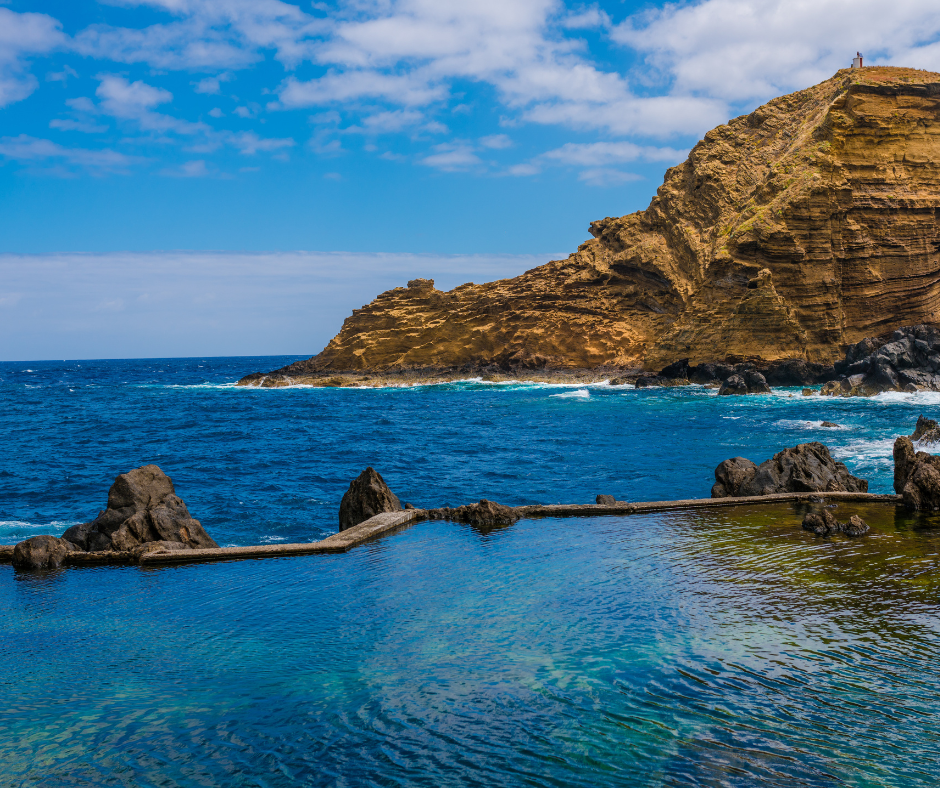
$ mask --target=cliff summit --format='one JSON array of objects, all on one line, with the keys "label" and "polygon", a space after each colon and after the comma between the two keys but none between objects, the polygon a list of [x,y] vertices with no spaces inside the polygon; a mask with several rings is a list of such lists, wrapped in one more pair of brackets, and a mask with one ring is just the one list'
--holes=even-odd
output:
[{"label": "cliff summit", "polygon": [[278,371],[284,377],[429,368],[588,369],[601,366],[655,369],[686,357],[693,364],[725,358],[798,359],[829,364],[842,355],[847,345],[909,325],[934,323],[940,306],[940,74],[891,66],[842,70],[822,84],[778,98],[707,133],[683,163],[669,170],[647,210],[591,223],[589,240],[565,260],[553,261],[513,278],[480,285],[469,283],[444,293],[430,280],[418,279],[382,294],[348,318],[321,354]]}]

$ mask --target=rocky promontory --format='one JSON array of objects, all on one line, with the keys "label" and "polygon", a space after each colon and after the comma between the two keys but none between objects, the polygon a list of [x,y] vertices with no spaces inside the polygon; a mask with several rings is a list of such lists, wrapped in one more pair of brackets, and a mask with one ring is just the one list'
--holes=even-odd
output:
[{"label": "rocky promontory", "polygon": [[548,374],[570,376],[575,382],[657,370],[685,358],[690,364],[751,362],[756,366],[789,359],[828,366],[863,338],[884,336],[899,327],[935,323],[940,305],[940,74],[904,68],[871,67],[840,71],[821,84],[776,99],[707,133],[681,165],[671,168],[647,210],[591,223],[589,240],[567,259],[549,262],[515,278],[440,291],[426,278],[381,294],[351,315],[321,354],[272,372],[246,376],[244,385],[358,385],[481,376],[545,379]]}]

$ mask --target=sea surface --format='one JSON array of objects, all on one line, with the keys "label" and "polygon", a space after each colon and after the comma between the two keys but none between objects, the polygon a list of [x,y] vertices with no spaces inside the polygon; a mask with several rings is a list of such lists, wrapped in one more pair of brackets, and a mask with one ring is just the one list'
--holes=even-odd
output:
[{"label": "sea surface", "polygon": [[[162,568],[108,567],[22,572],[0,565],[0,786],[294,786],[489,785],[936,786],[940,755],[940,519],[909,516],[891,506],[842,506],[840,518],[859,512],[873,528],[865,539],[819,539],[799,529],[802,509],[753,507],[624,517],[529,520],[488,532],[449,522],[422,523],[344,554]],[[367,464],[376,467],[402,500],[420,506],[458,505],[485,497],[507,504],[592,502],[599,492],[634,501],[708,497],[716,464],[734,455],[760,462],[786,446],[819,439],[875,492],[891,492],[893,438],[912,432],[918,415],[940,416],[940,394],[889,394],[870,399],[803,398],[797,388],[743,398],[719,398],[708,388],[652,389],[469,382],[395,389],[237,389],[237,378],[296,360],[266,358],[0,363],[0,544],[54,532],[96,516],[117,473],[153,461],[169,474],[194,515],[223,546],[316,540],[336,531],[339,500],[350,482]]]}]

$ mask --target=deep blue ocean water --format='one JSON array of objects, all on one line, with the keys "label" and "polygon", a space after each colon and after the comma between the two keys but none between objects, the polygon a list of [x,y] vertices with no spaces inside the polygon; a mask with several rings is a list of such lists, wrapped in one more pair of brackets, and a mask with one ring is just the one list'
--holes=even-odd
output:
[{"label": "deep blue ocean water", "polygon": [[[934,785],[940,749],[940,527],[872,513],[873,535],[862,540],[818,540],[799,529],[799,512],[714,512],[527,521],[488,534],[447,522],[423,523],[343,555],[148,569],[103,567],[28,574],[0,565],[0,786],[393,785]],[[173,478],[180,496],[220,544],[315,540],[335,531],[339,499],[355,474],[373,464],[403,500],[419,506],[457,505],[486,497],[508,504],[592,502],[598,492],[636,501],[708,496],[717,462],[740,454],[758,462],[799,441],[821,440],[876,492],[891,492],[891,445],[923,413],[937,417],[940,395],[886,395],[869,400],[806,399],[793,389],[757,397],[719,399],[712,388],[654,390],[468,383],[401,389],[240,389],[231,384],[245,373],[281,366],[294,358],[0,363],[0,544],[63,529],[97,514],[117,473],[154,461]]]}]

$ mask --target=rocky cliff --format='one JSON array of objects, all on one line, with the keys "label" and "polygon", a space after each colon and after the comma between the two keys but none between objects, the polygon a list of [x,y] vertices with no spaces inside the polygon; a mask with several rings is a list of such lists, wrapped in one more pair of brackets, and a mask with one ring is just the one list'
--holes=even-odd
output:
[{"label": "rocky cliff", "polygon": [[547,263],[516,278],[440,292],[430,280],[417,280],[382,294],[346,320],[340,332],[319,355],[279,371],[289,376],[329,374],[338,371],[476,367],[582,369],[605,366],[657,368],[684,357],[695,363],[728,357],[795,358],[828,363],[841,356],[848,344],[907,325],[936,322],[940,301],[940,232],[940,74],[900,68],[873,67],[842,71],[817,86],[776,99],[707,133],[681,165],[670,169],[647,210],[591,223],[589,240],[567,259]]}]

